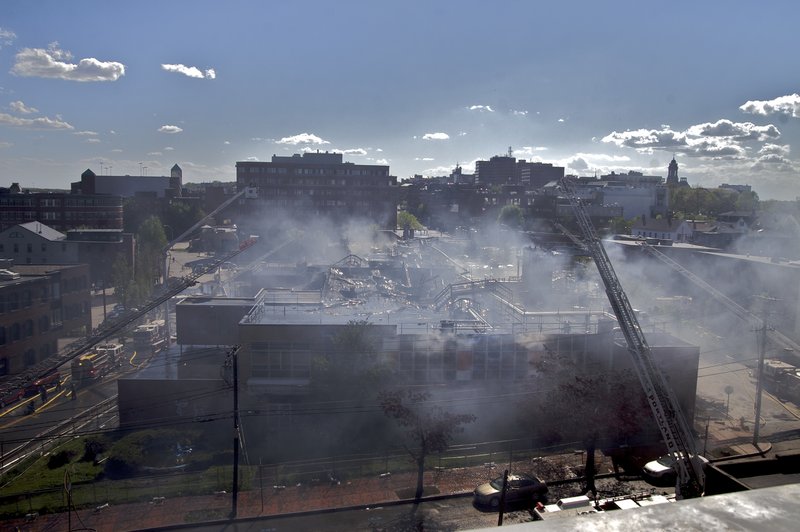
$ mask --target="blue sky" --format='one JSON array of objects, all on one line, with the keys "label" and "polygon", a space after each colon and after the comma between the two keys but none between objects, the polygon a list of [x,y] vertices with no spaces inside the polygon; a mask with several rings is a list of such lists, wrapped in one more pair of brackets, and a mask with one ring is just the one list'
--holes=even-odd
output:
[{"label": "blue sky", "polygon": [[317,149],[345,151],[345,161],[389,165],[396,176],[448,174],[457,162],[470,172],[476,160],[507,152],[510,145],[518,158],[556,163],[579,175],[632,170],[663,176],[674,153],[690,185],[751,184],[762,198],[793,199],[800,195],[800,37],[800,1],[613,2],[455,1],[225,1],[52,2],[4,0],[0,8],[0,187],[17,180],[24,187],[67,187],[88,167],[97,173],[166,175],[176,161],[184,170],[184,181],[234,180],[236,161]]}]

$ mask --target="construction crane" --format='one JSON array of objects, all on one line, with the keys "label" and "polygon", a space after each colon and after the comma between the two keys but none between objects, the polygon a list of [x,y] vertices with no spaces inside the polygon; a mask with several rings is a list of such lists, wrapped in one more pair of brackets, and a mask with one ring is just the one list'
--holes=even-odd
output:
[{"label": "construction crane", "polygon": [[139,319],[144,316],[187,288],[196,284],[198,279],[202,276],[213,271],[225,262],[230,260],[253,246],[259,239],[251,238],[242,242],[237,249],[223,256],[216,258],[211,262],[191,274],[178,279],[174,279],[169,283],[162,286],[161,291],[136,311],[128,311],[112,322],[97,329],[87,337],[69,345],[65,351],[47,359],[29,369],[25,374],[10,379],[0,384],[0,395],[4,395],[16,389],[23,387],[30,381],[45,377],[54,372],[62,365],[83,354],[96,345],[103,342],[131,326]]},{"label": "construction crane", "polygon": [[577,196],[568,178],[560,180],[561,189],[569,200],[577,223],[583,235],[584,242],[597,267],[605,288],[607,296],[618,321],[619,326],[626,340],[633,364],[669,454],[673,458],[677,472],[676,495],[683,498],[701,496],[704,490],[704,474],[700,460],[696,453],[692,432],[682,413],[679,403],[661,371],[658,367],[632,308],[601,242],[581,201]]}]

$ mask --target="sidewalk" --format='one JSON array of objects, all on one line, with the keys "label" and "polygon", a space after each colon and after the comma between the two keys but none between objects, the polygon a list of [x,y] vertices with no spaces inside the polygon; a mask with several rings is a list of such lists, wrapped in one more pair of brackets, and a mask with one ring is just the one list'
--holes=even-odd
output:
[{"label": "sidewalk", "polygon": [[[336,484],[326,482],[314,485],[305,484],[292,486],[257,485],[257,480],[250,490],[239,492],[236,517],[243,518],[296,513],[347,507],[387,505],[412,497],[417,475],[410,472],[382,477],[362,477]],[[83,527],[112,532],[143,529],[228,519],[232,506],[232,495],[222,492],[215,495],[168,498],[155,498],[146,502],[79,510],[71,515],[72,528]],[[425,497],[441,495],[470,495],[475,486],[501,475],[506,464],[494,464],[467,468],[457,468],[425,472]],[[3,523],[0,531],[13,530],[31,531],[46,530],[68,530],[69,517],[66,513],[39,516],[32,520],[18,519]],[[729,447],[732,451],[746,455],[759,455],[759,451],[753,444],[739,444]],[[537,465],[529,460],[513,464],[518,470],[536,469]],[[761,452],[767,451],[769,444],[763,444]]]},{"label": "sidewalk", "polygon": [[[409,473],[385,477],[361,478],[339,484],[286,486],[278,488],[269,486],[239,493],[237,517],[241,518],[293,513],[352,506],[380,505],[402,500],[397,491],[405,492],[416,485],[416,474]],[[226,519],[230,514],[233,499],[227,492],[214,495],[159,499],[148,502],[81,510],[72,513],[72,527],[91,528],[101,531],[117,532],[196,522]],[[470,494],[474,487],[498,474],[497,468],[476,467],[433,472],[425,475],[426,497],[429,486],[436,486],[434,495]],[[69,518],[66,513],[39,516],[32,520],[19,519],[6,522],[0,527],[2,531],[18,529],[22,531],[55,530],[67,530]]]}]

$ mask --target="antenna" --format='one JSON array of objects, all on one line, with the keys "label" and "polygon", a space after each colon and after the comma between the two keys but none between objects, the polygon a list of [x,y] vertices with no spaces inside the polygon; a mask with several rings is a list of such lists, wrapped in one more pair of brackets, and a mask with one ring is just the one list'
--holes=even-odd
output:
[{"label": "antenna", "polygon": [[513,150],[511,146],[508,147],[508,153],[507,151],[508,157],[512,157],[513,155]]}]

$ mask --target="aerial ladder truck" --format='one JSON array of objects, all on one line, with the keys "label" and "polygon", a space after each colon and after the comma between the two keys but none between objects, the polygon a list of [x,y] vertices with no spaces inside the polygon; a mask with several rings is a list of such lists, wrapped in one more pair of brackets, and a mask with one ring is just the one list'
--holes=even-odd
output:
[{"label": "aerial ladder truck", "polygon": [[606,293],[626,342],[636,372],[653,415],[669,454],[673,458],[677,472],[676,496],[680,498],[698,497],[703,494],[705,481],[702,463],[696,453],[692,430],[683,415],[679,403],[660,369],[657,365],[630,303],[621,285],[608,256],[581,201],[568,178],[560,180],[561,189],[569,201],[577,223],[583,236],[584,243],[598,270],[604,285]]}]

